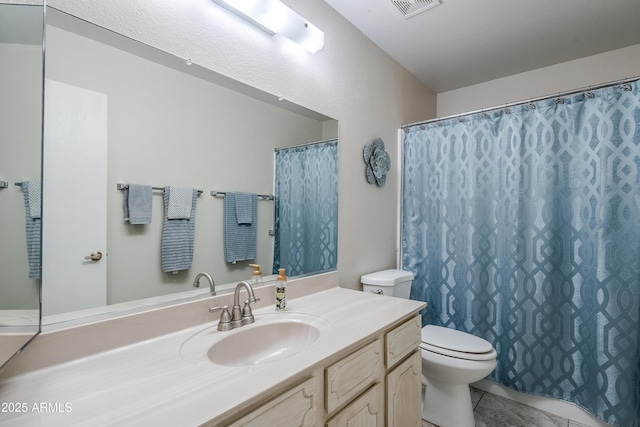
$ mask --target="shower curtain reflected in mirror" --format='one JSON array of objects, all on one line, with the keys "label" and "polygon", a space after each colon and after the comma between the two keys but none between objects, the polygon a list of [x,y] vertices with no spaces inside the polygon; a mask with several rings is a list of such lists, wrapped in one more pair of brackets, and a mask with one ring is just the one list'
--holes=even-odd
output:
[{"label": "shower curtain reflected in mirror", "polygon": [[559,398],[578,404],[605,421],[622,426],[637,426],[639,409],[640,263],[640,89],[637,81],[554,100],[550,99],[526,105],[406,128],[403,136],[402,268],[415,273],[411,298],[429,302],[422,321],[469,332],[491,341],[498,353],[498,366],[489,378],[519,391]]},{"label": "shower curtain reflected in mirror", "polygon": [[337,139],[297,147],[277,149],[275,157],[275,232],[273,274],[277,273],[278,268],[285,268],[287,276],[296,276],[314,272],[321,272],[335,269],[337,264]]}]

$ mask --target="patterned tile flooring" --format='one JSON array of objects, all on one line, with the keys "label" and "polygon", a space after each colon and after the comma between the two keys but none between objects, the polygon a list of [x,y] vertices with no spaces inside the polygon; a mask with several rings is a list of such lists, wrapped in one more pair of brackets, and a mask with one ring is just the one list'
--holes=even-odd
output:
[{"label": "patterned tile flooring", "polygon": [[[559,416],[548,413],[514,401],[497,396],[493,394],[476,389],[472,387],[471,392],[472,401],[476,423],[476,427],[583,427],[587,427],[582,424]],[[438,427],[424,420],[423,420],[422,427]]]}]

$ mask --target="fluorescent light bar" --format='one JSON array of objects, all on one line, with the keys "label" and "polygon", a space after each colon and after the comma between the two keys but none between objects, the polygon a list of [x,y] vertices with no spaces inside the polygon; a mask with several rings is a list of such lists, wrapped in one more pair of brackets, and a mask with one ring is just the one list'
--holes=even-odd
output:
[{"label": "fluorescent light bar", "polygon": [[278,0],[211,0],[219,5],[239,16],[271,35],[278,34],[287,38],[301,46],[311,53],[315,53],[324,47],[324,32],[309,22]]}]

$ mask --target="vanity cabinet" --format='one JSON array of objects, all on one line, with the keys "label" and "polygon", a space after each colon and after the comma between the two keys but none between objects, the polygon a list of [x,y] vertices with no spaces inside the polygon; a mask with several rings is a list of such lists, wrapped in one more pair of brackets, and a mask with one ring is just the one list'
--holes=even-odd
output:
[{"label": "vanity cabinet", "polygon": [[388,373],[387,378],[387,415],[389,427],[419,427],[422,425],[421,414],[421,369],[422,359],[419,349],[409,357]]},{"label": "vanity cabinet", "polygon": [[224,424],[234,427],[258,427],[275,425],[283,427],[324,425],[328,427],[359,426],[421,427],[421,358],[419,349],[421,324],[419,315],[410,319],[379,334],[370,341],[353,349],[343,356],[329,361],[325,367],[316,369],[312,377],[288,389],[231,424]]},{"label": "vanity cabinet", "polygon": [[392,427],[418,427],[422,425],[421,414],[421,401],[422,360],[419,346],[421,339],[421,320],[419,315],[390,331],[386,335],[386,364],[388,371],[386,382],[387,404],[387,426]]},{"label": "vanity cabinet", "polygon": [[326,370],[326,387],[327,397],[326,402],[327,412],[330,416],[339,408],[363,392],[369,386],[375,382],[379,382],[385,370],[384,363],[384,348],[382,339],[378,339],[373,342],[359,349],[330,366]]},{"label": "vanity cabinet", "polygon": [[229,425],[229,427],[253,427],[276,426],[286,427],[290,426],[315,427],[322,424],[323,418],[322,397],[322,379],[317,376],[314,376],[298,385],[291,388],[247,415]]},{"label": "vanity cabinet", "polygon": [[326,423],[326,427],[360,426],[385,426],[384,395],[384,387],[380,382],[371,387],[363,394],[332,418]]},{"label": "vanity cabinet", "polygon": [[[327,415],[332,418],[326,423],[327,427],[333,427],[350,425],[365,426],[413,427],[421,425],[421,356],[418,348],[420,341],[421,324],[419,315],[388,331],[371,343],[364,346],[332,365],[326,369],[326,403]],[[335,416],[334,411],[346,404]]]}]

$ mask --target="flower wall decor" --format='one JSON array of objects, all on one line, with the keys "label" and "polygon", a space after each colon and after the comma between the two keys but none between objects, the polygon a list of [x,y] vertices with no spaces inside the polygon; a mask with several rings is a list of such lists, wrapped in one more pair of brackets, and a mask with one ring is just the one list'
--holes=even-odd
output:
[{"label": "flower wall decor", "polygon": [[370,144],[365,145],[363,151],[363,155],[366,166],[366,175],[367,181],[371,184],[376,184],[380,187],[384,186],[386,182],[386,174],[390,168],[390,159],[388,154],[385,150],[384,142],[381,138],[377,138]]}]

